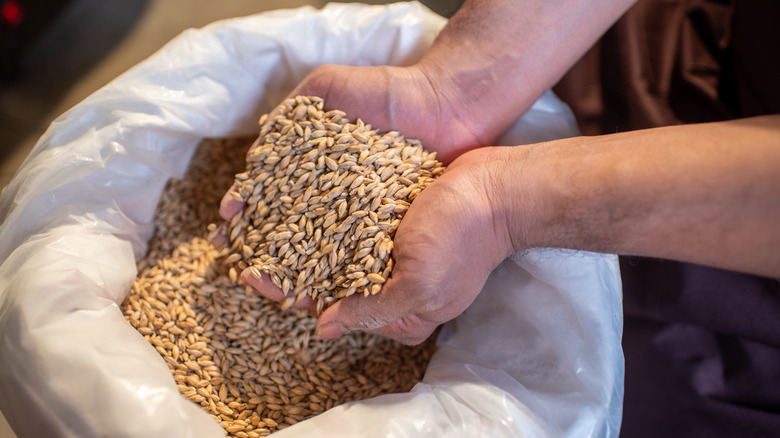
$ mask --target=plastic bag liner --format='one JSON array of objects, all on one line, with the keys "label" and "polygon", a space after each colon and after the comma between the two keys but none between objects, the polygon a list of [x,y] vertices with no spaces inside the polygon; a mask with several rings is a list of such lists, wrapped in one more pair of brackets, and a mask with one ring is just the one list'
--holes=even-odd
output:
[{"label": "plastic bag liner", "polygon": [[[215,23],[202,29],[185,31],[156,53],[53,121],[0,198],[0,407],[19,437],[219,437],[225,433],[211,417],[179,394],[164,360],[123,317],[120,307],[136,275],[135,256],[142,256],[152,231],[151,220],[162,189],[169,178],[182,176],[200,139],[257,133],[259,116],[277,104],[314,66],[325,63],[358,65],[409,64],[419,59],[446,21],[416,2],[386,5],[332,4],[321,10],[310,8],[274,11]],[[619,274],[615,256],[539,248],[511,257],[493,272],[478,299],[463,315],[445,325],[424,380],[410,391],[343,405],[277,433],[282,437],[336,435],[340,437],[521,436],[616,436],[621,418],[623,362],[621,347],[622,316]],[[578,134],[569,109],[548,92],[507,135],[506,144],[535,142]]]}]

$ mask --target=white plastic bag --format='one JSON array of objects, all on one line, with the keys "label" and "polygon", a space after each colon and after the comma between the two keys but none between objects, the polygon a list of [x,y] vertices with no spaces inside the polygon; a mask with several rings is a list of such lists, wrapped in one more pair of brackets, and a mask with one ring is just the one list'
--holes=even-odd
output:
[{"label": "white plastic bag", "polygon": [[[182,176],[200,139],[257,133],[257,117],[277,104],[314,66],[325,63],[359,65],[410,64],[420,57],[446,21],[416,2],[376,6],[334,3],[321,10],[309,8],[276,11],[215,23],[202,29],[186,31],[155,54],[62,115],[48,129],[0,198],[0,409],[20,437],[223,437],[224,431],[199,407],[180,396],[162,358],[124,319],[119,307],[136,275],[134,256],[142,256],[151,233],[151,218],[167,178]],[[555,250],[534,250],[506,261],[491,275],[480,297],[463,315],[445,326],[425,379],[411,391],[344,405],[277,433],[281,436],[615,436],[620,425],[623,365],[620,344],[622,318],[619,275],[615,256]],[[577,134],[569,109],[548,92],[506,136],[505,143],[529,143]]]}]

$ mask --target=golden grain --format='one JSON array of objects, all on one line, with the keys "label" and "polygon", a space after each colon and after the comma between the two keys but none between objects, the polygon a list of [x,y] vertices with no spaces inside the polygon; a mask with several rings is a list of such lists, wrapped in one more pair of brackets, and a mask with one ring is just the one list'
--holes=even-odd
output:
[{"label": "golden grain", "polygon": [[406,138],[396,131],[381,133],[359,120],[350,121],[342,111],[324,111],[324,101],[318,97],[298,96],[285,101],[270,113],[260,118],[260,137],[248,155],[246,168],[235,176],[231,192],[237,194],[246,207],[230,221],[228,234],[232,243],[241,242],[225,257],[225,264],[252,268],[253,277],[265,272],[284,293],[294,292],[284,303],[285,308],[307,295],[316,301],[316,308],[321,311],[337,299],[345,297],[371,284],[363,293],[377,293],[391,273],[392,259],[391,244],[377,245],[379,233],[391,242],[400,221],[415,197],[443,172],[444,168],[435,158],[435,153],[426,153],[419,141]]},{"label": "golden grain", "polygon": [[[383,338],[354,332],[334,341],[322,341],[312,334],[317,320],[294,311],[285,311],[230,278],[237,274],[223,265],[227,251],[221,252],[208,243],[207,236],[218,228],[211,222],[217,222],[216,206],[225,190],[235,179],[233,164],[241,162],[252,138],[226,140],[207,140],[198,150],[184,179],[171,181],[162,194],[154,220],[155,234],[150,241],[146,257],[138,261],[138,275],[122,308],[125,318],[161,355],[183,397],[199,405],[217,421],[231,437],[261,437],[342,403],[392,392],[407,391],[421,379],[433,348],[430,342],[417,347],[406,347]],[[320,242],[310,240],[315,234],[306,230],[309,226],[304,212],[293,227],[278,230],[308,233],[296,244],[305,252],[313,248],[326,255]],[[290,283],[292,269],[278,268],[269,274],[255,269],[251,273]],[[348,256],[340,242],[332,242],[331,250],[339,251],[341,264]],[[280,258],[267,255],[262,260],[270,266],[279,264]],[[248,234],[236,251],[243,254],[251,242]],[[266,227],[261,224],[248,224],[254,234]],[[293,200],[302,194],[287,192]],[[265,177],[273,184],[273,172]],[[300,266],[303,255],[296,252]],[[320,195],[312,189],[312,197]]]}]

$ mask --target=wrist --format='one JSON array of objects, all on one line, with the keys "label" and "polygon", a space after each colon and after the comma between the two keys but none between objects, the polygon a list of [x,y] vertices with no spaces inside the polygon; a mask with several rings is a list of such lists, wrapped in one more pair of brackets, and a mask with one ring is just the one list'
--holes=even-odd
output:
[{"label": "wrist", "polygon": [[518,75],[503,71],[509,68],[506,61],[492,61],[474,56],[467,59],[460,56],[453,57],[453,53],[443,50],[436,50],[429,53],[418,63],[411,67],[421,82],[426,83],[435,99],[437,106],[435,110],[439,116],[439,120],[447,120],[459,126],[459,130],[469,137],[470,147],[494,146],[502,134],[526,111],[531,107],[538,96],[536,94],[525,96],[517,92],[521,88],[512,82],[519,80]]},{"label": "wrist", "polygon": [[578,183],[572,184],[577,178],[579,164],[568,152],[568,139],[525,146],[501,147],[492,148],[489,180],[491,181],[487,196],[493,201],[493,210],[497,221],[496,229],[504,230],[503,239],[510,244],[507,255],[535,247],[548,247],[571,248],[581,245],[571,240],[576,234],[572,229],[585,225],[588,214],[583,211],[583,206],[589,203],[585,198],[587,189]]},{"label": "wrist", "polygon": [[[485,147],[470,151],[455,160],[445,173],[456,172],[464,177],[459,179],[462,193],[471,193],[467,197],[472,199],[469,209],[473,212],[480,212],[480,239],[484,241],[486,247],[491,248],[490,252],[484,255],[488,260],[490,270],[510,255],[533,246],[533,229],[535,228],[537,208],[528,206],[529,202],[522,198],[533,198],[532,191],[517,190],[518,186],[523,186],[518,180],[522,177],[523,157],[527,148],[519,145],[519,147]],[[517,214],[523,210],[527,214]]]}]

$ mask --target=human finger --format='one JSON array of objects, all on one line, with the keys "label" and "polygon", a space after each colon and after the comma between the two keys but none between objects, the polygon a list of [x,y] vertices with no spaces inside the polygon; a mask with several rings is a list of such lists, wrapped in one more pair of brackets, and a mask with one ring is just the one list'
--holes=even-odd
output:
[{"label": "human finger", "polygon": [[416,302],[415,296],[398,289],[393,289],[393,279],[391,279],[385,288],[377,294],[369,296],[354,295],[341,299],[326,309],[319,317],[317,327],[317,334],[324,339],[332,339],[351,331],[357,330],[387,337],[409,345],[417,344],[425,340],[439,323],[428,319],[423,316],[428,311],[427,306]]},{"label": "human finger", "polygon": [[238,213],[245,208],[245,204],[239,197],[234,186],[231,186],[220,201],[219,212],[220,217],[227,221],[230,221],[234,215]]},{"label": "human finger", "polygon": [[[317,325],[317,334],[323,339],[332,339],[352,331],[357,330],[378,335],[392,339],[406,345],[417,345],[426,340],[439,324],[432,321],[425,320],[413,314],[391,320],[383,325],[377,325],[381,321],[377,317],[376,311],[370,311],[363,313],[366,302],[370,297],[355,296],[343,299],[329,308],[319,317]],[[349,323],[348,320],[359,320],[357,327],[354,321]]]},{"label": "human finger", "polygon": [[224,222],[216,226],[215,224],[209,225],[209,233],[207,238],[210,243],[217,249],[221,249],[225,247],[229,242],[229,238],[227,234],[227,224],[228,223]]},{"label": "human finger", "polygon": [[269,275],[265,275],[255,268],[251,267],[242,271],[240,275],[242,280],[261,295],[267,298],[280,303],[286,308],[290,307],[301,310],[307,310],[312,311],[314,307],[312,301],[309,296],[304,296],[296,300],[296,298],[292,291],[286,294],[278,287],[273,283]]}]

